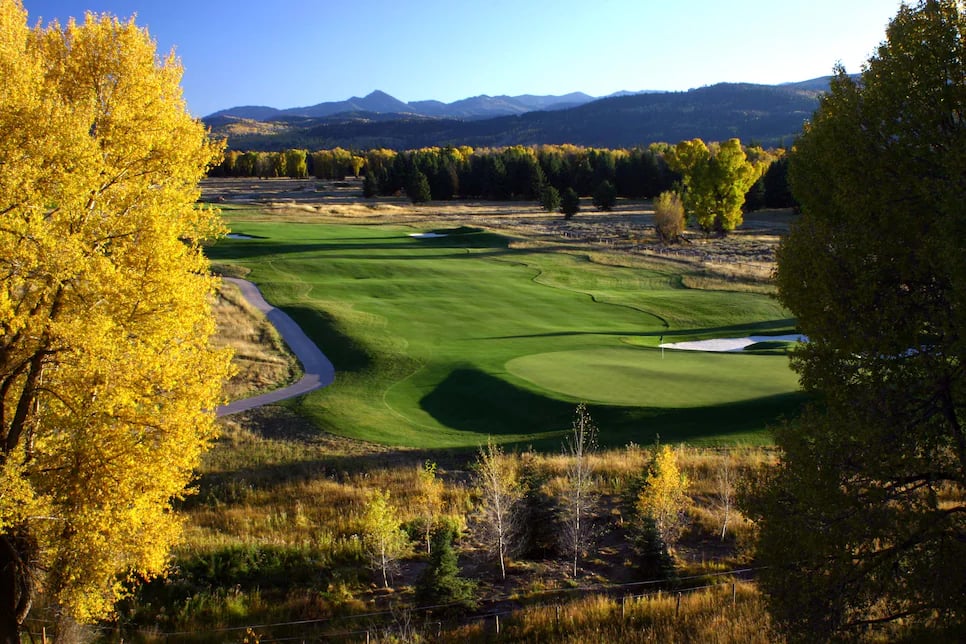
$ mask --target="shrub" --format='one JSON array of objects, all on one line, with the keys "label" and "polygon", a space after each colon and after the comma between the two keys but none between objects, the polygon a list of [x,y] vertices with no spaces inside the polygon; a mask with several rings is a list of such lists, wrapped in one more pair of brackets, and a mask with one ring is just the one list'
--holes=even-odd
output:
[{"label": "shrub", "polygon": [[685,228],[685,215],[683,203],[679,195],[672,191],[665,191],[654,200],[655,220],[655,228],[660,239],[666,243],[673,243],[679,241]]}]

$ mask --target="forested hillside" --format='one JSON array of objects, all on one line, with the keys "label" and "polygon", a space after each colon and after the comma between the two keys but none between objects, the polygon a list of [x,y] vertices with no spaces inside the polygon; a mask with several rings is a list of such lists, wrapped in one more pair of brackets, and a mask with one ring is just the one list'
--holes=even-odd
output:
[{"label": "forested hillside", "polygon": [[783,85],[721,84],[680,92],[638,94],[605,98],[568,109],[538,111],[487,119],[438,118],[417,113],[392,113],[351,110],[319,118],[281,113],[276,116],[250,111],[266,120],[227,115],[214,115],[206,121],[216,135],[227,137],[229,148],[243,150],[278,150],[289,148],[325,149],[339,147],[354,149],[388,148],[398,150],[450,145],[481,147],[572,143],[576,145],[618,148],[689,139],[724,140],[735,137],[767,146],[787,146],[800,133],[803,124],[818,106],[818,99],[828,80]]}]

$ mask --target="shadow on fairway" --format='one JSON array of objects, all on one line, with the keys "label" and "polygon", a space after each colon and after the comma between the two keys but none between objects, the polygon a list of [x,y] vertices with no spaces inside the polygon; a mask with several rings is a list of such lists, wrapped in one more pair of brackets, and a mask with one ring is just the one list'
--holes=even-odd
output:
[{"label": "shadow on fairway", "polygon": [[359,344],[355,339],[341,331],[330,316],[319,310],[305,307],[286,307],[281,307],[315,343],[330,361],[338,372],[356,372],[366,370],[372,364],[372,357],[363,345]]},{"label": "shadow on fairway", "polygon": [[546,431],[550,428],[559,429],[569,426],[576,404],[550,398],[515,386],[505,381],[475,369],[464,368],[454,370],[430,393],[420,400],[420,407],[441,424],[456,430],[495,435],[530,433]]},{"label": "shadow on fairway", "polygon": [[[768,429],[799,415],[807,396],[799,391],[750,400],[701,408],[642,408],[590,404],[587,408],[599,429],[599,444],[606,447],[622,447],[631,442],[644,446],[659,440],[674,443],[730,443],[738,440],[754,443],[770,443]],[[421,407],[441,424],[453,429],[498,437],[502,435],[555,433],[569,430],[577,403],[555,399],[523,389],[476,369],[456,369],[420,402]],[[544,439],[536,438],[525,442],[537,449],[552,451],[560,449],[561,437],[556,435]]]},{"label": "shadow on fairway", "polygon": [[453,255],[463,256],[466,250],[489,250],[501,254],[509,252],[509,239],[492,233],[475,232],[468,234],[457,234],[431,238],[415,238],[404,234],[380,237],[334,238],[304,239],[297,241],[280,241],[261,236],[243,240],[225,239],[206,249],[207,256],[213,260],[229,260],[281,255],[290,255],[313,252],[323,252],[330,258],[344,257],[339,253],[351,253],[345,257],[366,258],[362,253],[371,252],[371,259],[384,259],[383,251],[412,251],[412,255],[392,255],[392,259],[419,258],[426,256],[419,251],[423,249],[432,250],[431,257],[445,257],[439,250],[451,249],[461,251]]},{"label": "shadow on fairway", "polygon": [[805,393],[797,391],[744,401],[707,407],[676,409],[619,407],[615,406],[593,406],[588,407],[600,431],[599,444],[604,447],[621,447],[631,442],[646,446],[658,440],[667,443],[712,444],[732,444],[736,442],[752,444],[770,444],[772,440],[769,429],[779,426],[783,421],[796,418],[809,398]]},{"label": "shadow on fairway", "polygon": [[661,329],[650,331],[631,330],[627,331],[567,331],[517,335],[493,336],[485,336],[481,338],[485,340],[518,339],[542,337],[559,337],[589,335],[604,335],[634,337],[683,337],[717,335],[727,337],[736,333],[749,334],[753,332],[762,335],[780,335],[796,329],[796,318],[785,318],[754,323],[736,325],[690,329]]}]

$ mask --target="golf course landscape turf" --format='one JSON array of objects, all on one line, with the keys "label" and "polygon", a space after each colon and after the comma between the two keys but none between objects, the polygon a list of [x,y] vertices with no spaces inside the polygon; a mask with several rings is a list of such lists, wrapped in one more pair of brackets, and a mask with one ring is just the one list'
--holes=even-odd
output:
[{"label": "golf course landscape turf", "polygon": [[[794,322],[773,298],[757,293],[686,288],[682,267],[656,262],[622,266],[587,254],[544,247],[512,248],[506,237],[470,228],[443,230],[388,224],[302,223],[264,220],[241,211],[227,215],[233,232],[250,237],[220,240],[208,253],[216,264],[242,266],[271,303],[288,312],[336,365],[335,384],[289,403],[324,430],[355,438],[409,447],[473,447],[492,436],[497,440],[557,449],[578,402],[587,402],[604,445],[647,444],[656,439],[697,443],[769,443],[766,427],[795,412],[803,400],[784,352],[713,353],[659,349],[660,342],[794,332]],[[414,237],[412,233],[435,232],[432,236]]]}]

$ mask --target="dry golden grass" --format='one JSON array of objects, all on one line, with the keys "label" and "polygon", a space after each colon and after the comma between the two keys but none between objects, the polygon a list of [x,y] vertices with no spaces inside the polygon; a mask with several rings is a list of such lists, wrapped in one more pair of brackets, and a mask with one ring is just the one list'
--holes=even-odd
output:
[{"label": "dry golden grass", "polygon": [[495,636],[495,620],[491,618],[443,633],[440,642],[474,642],[491,641],[524,642],[565,642],[569,643],[602,642],[643,643],[658,642],[677,643],[706,642],[715,644],[738,643],[776,643],[784,640],[774,629],[761,597],[753,584],[739,583],[734,587],[729,584],[690,593],[659,593],[625,600],[597,595],[558,605],[535,606],[501,617],[501,635]]},{"label": "dry golden grass", "polygon": [[299,377],[301,369],[296,358],[289,351],[275,329],[264,316],[248,303],[233,284],[223,283],[212,305],[217,324],[217,334],[213,342],[217,346],[231,346],[234,351],[233,364],[236,374],[225,384],[224,392],[229,401],[275,389],[295,381]]}]

